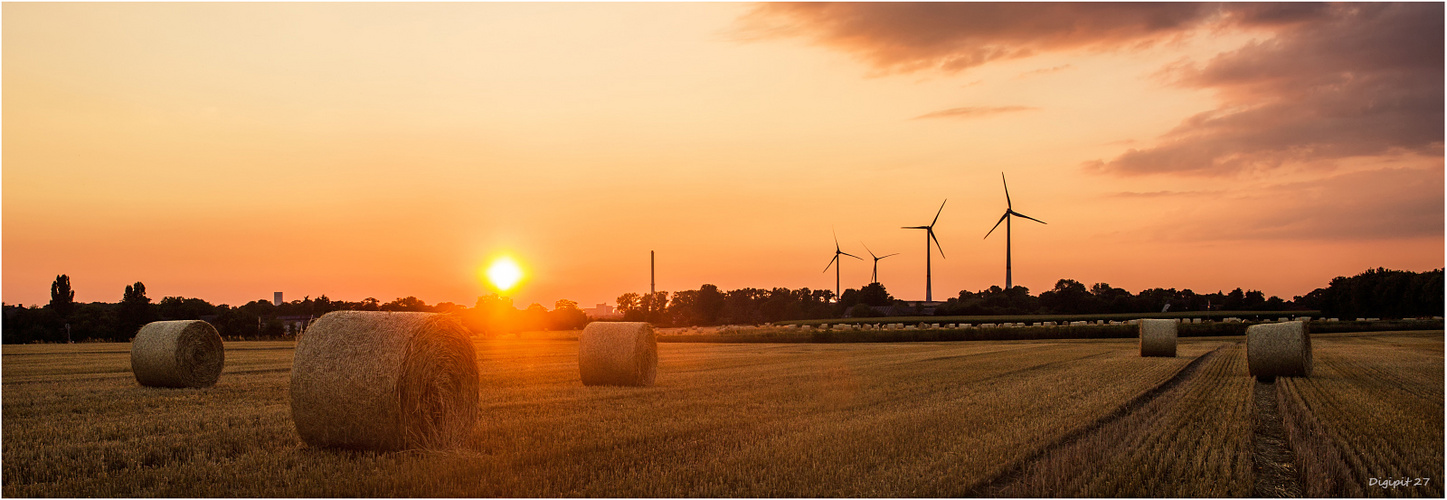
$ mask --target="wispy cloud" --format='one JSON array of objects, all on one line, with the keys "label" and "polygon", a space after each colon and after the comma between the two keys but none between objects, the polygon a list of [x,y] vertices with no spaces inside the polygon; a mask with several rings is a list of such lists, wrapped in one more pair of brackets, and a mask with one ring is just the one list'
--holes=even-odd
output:
[{"label": "wispy cloud", "polygon": [[1170,197],[1185,197],[1218,196],[1223,194],[1223,191],[1175,191],[1161,190],[1163,191],[1143,192],[1135,192],[1127,191],[1110,193],[1104,196],[1111,198],[1142,199],[1167,198]]},{"label": "wispy cloud", "polygon": [[1214,15],[1218,9],[1207,4],[1191,3],[1095,4],[1069,3],[765,3],[743,18],[743,31],[756,34],[755,38],[801,36],[854,54],[881,71],[903,73],[927,70],[955,72],[996,61],[1026,57],[1040,52],[1089,47],[1111,48],[1128,45],[1135,46],[1174,35]]},{"label": "wispy cloud", "polygon": [[1172,68],[1177,86],[1215,90],[1222,100],[1219,108],[1189,117],[1149,148],[1132,149],[1100,165],[1102,171],[1125,175],[1168,173],[1192,175],[1222,175],[1271,169],[1286,164],[1403,153],[1441,155],[1443,132],[1443,5],[1439,4],[1354,4],[1333,6],[1325,17],[1284,29],[1273,39],[1252,43],[1234,51],[1220,54],[1205,64]]},{"label": "wispy cloud", "polygon": [[[759,6],[741,21],[773,36],[802,37],[856,56],[881,73],[957,73],[983,65],[1050,52],[1133,50],[1223,30],[1246,29],[1267,33],[1265,37],[1204,61],[1180,60],[1162,69],[1158,76],[1169,85],[1213,91],[1219,101],[1217,108],[1186,118],[1176,127],[1150,143],[1086,165],[1099,173],[1117,175],[1166,174],[1188,176],[1220,176],[1273,169],[1290,164],[1325,162],[1357,156],[1442,155],[1444,130],[1444,7],[1442,3],[1044,3],[772,3]],[[965,107],[925,114],[917,118],[976,117],[1022,109]]]},{"label": "wispy cloud", "polygon": [[914,117],[914,119],[955,118],[963,119],[968,118],[976,118],[1001,114],[1035,110],[1039,108],[1024,106],[999,106],[995,107],[983,106],[971,106],[967,107],[960,107],[937,111]]},{"label": "wispy cloud", "polygon": [[1047,68],[1038,69],[1021,73],[1014,78],[1021,79],[1047,74],[1059,72],[1073,68],[1073,64],[1065,64]]}]

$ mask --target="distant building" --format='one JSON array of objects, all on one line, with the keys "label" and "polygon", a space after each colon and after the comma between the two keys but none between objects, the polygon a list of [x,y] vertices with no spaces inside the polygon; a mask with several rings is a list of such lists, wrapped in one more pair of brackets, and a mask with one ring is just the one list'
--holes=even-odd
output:
[{"label": "distant building", "polygon": [[277,291],[279,292],[274,292],[274,305],[279,306],[284,303],[283,298],[283,292]]},{"label": "distant building", "polygon": [[904,301],[907,305],[909,307],[915,308],[916,312],[923,315],[933,315],[937,307],[946,303],[942,301]]},{"label": "distant building", "polygon": [[586,308],[582,310],[586,315],[594,319],[618,319],[623,316],[619,313],[618,313],[615,307],[603,303],[599,303],[595,308]]},{"label": "distant building", "polygon": [[296,315],[292,316],[278,316],[277,319],[281,321],[284,329],[285,335],[292,336],[301,335],[315,318],[309,315]]}]

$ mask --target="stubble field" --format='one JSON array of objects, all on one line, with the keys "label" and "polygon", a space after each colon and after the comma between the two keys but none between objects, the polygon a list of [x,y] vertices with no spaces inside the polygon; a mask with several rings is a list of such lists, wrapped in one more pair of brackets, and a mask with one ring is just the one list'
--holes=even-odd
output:
[{"label": "stubble field", "polygon": [[[1443,465],[1443,331],[1315,335],[1316,376],[1259,385],[1248,376],[1241,337],[1182,339],[1177,358],[1140,358],[1133,340],[926,342],[898,344],[727,344],[661,343],[657,386],[646,388],[583,387],[578,380],[576,341],[522,337],[476,341],[483,386],[481,420],[466,449],[441,452],[341,452],[304,446],[292,429],[288,393],[292,343],[234,342],[227,345],[227,367],[217,385],[206,389],[140,388],[130,374],[128,344],[4,346],[3,355],[3,492],[5,496],[507,496],[511,497],[632,496],[1253,496],[1265,485],[1309,495],[1440,496]],[[1279,403],[1271,414],[1284,430],[1274,463],[1263,463],[1259,390]],[[1385,488],[1368,485],[1372,478],[1427,478],[1426,484]]]}]

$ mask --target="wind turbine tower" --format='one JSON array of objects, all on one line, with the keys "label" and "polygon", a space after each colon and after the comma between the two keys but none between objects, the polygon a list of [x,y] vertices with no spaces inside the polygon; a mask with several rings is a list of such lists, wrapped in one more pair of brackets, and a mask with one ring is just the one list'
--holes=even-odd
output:
[{"label": "wind turbine tower", "polygon": [[927,226],[901,227],[904,229],[921,229],[926,230],[926,289],[925,302],[932,302],[931,262],[931,250],[930,243],[932,239],[937,247],[943,259],[945,256],[941,247],[933,231],[933,228],[939,217],[943,207],[947,199],[942,204],[931,224]]},{"label": "wind turbine tower", "polygon": [[836,270],[836,302],[838,301],[841,294],[840,287],[840,267],[842,264],[840,257],[842,255],[849,256],[861,260],[861,258],[844,252],[839,247],[836,233],[834,237],[836,245],[836,251],[834,256],[823,272],[827,272],[828,268],[832,265]]},{"label": "wind turbine tower", "polygon": [[1005,193],[1007,200],[1007,209],[995,226],[985,235],[985,239],[1003,222],[1006,226],[1006,238],[1007,240],[1006,263],[1005,291],[1012,288],[1011,264],[1011,227],[1010,220],[1012,216],[1022,217],[1043,224],[1047,224],[1042,221],[1013,211],[1008,192],[1008,185],[1005,181],[1005,177],[1002,171],[1002,182],[1004,185]]},{"label": "wind turbine tower", "polygon": [[877,274],[878,261],[891,256],[898,255],[898,253],[891,254],[882,256],[877,256],[865,245],[861,242],[873,258],[873,262],[872,283],[878,283]]}]

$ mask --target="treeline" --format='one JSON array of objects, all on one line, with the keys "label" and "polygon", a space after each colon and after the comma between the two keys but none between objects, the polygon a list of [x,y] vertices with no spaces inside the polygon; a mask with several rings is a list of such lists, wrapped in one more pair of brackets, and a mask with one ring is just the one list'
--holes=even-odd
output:
[{"label": "treeline", "polygon": [[1444,278],[1442,269],[1421,273],[1390,270],[1380,267],[1352,277],[1338,277],[1332,280],[1327,288],[1314,290],[1310,295],[1325,315],[1339,317],[1364,317],[1401,318],[1425,316],[1442,316],[1444,309]]},{"label": "treeline", "polygon": [[[214,305],[200,298],[166,297],[153,304],[140,281],[125,288],[118,303],[75,303],[68,276],[60,274],[52,285],[50,303],[43,306],[3,305],[3,343],[86,341],[91,340],[127,341],[147,321],[201,319],[210,322],[227,338],[285,338],[295,333],[295,325],[336,310],[437,312],[456,315],[474,334],[498,334],[522,331],[578,329],[590,320],[573,300],[557,300],[552,310],[535,303],[519,311],[508,298],[492,294],[480,297],[472,307],[446,302],[430,306],[412,295],[384,303],[371,297],[355,302],[309,297],[280,304],[261,299],[240,306]],[[1252,289],[1198,294],[1189,289],[1151,288],[1136,294],[1101,282],[1088,287],[1076,280],[1063,279],[1037,296],[1020,285],[1005,291],[997,286],[977,292],[964,291],[932,308],[933,315],[1109,314],[1221,310],[1238,311],[1320,310],[1325,317],[1356,318],[1402,318],[1442,316],[1444,306],[1443,269],[1420,273],[1374,268],[1356,276],[1334,278],[1327,286],[1287,301]],[[918,316],[930,311],[921,304],[897,300],[879,283],[846,290],[836,299],[832,290],[744,288],[725,292],[710,284],[680,292],[628,293],[617,298],[617,307],[624,321],[647,321],[659,326],[705,326],[851,317]]]},{"label": "treeline", "polygon": [[142,325],[152,321],[198,319],[208,321],[227,339],[281,339],[295,335],[298,322],[302,325],[329,312],[341,310],[430,312],[454,314],[475,334],[490,334],[549,329],[576,329],[585,326],[588,319],[572,300],[559,300],[550,311],[537,303],[519,311],[509,299],[494,295],[481,296],[472,308],[449,302],[430,305],[412,295],[384,303],[371,297],[355,302],[329,299],[326,295],[276,304],[264,299],[252,301],[240,306],[214,305],[200,298],[166,297],[155,303],[147,296],[144,284],[139,282],[126,287],[119,303],[76,303],[67,275],[59,275],[52,285],[51,302],[43,306],[3,305],[3,331],[0,336],[4,343],[108,341],[129,341]]},{"label": "treeline", "polygon": [[1151,288],[1137,294],[1099,282],[1089,288],[1074,280],[1061,279],[1053,289],[1032,296],[1027,287],[1017,286],[1005,291],[997,286],[977,292],[960,291],[958,295],[932,307],[895,299],[880,283],[872,283],[860,289],[846,289],[835,302],[833,291],[821,290],[776,288],[769,290],[747,288],[723,292],[713,285],[703,285],[701,289],[648,294],[628,293],[617,298],[617,308],[625,321],[645,321],[664,326],[706,326],[728,324],[754,324],[794,320],[852,317],[994,315],[1139,313],[1169,311],[1234,310],[1247,311],[1281,311],[1314,309],[1296,300],[1288,301],[1275,296],[1267,297],[1261,291],[1236,289],[1227,293],[1197,294],[1190,290]]},{"label": "treeline", "polygon": [[770,290],[747,288],[723,292],[713,285],[678,292],[630,293],[617,297],[617,307],[625,321],[646,321],[663,326],[706,326],[726,324],[754,324],[793,320],[849,317],[995,315],[1148,313],[1194,311],[1278,311],[1319,310],[1329,317],[1354,318],[1365,317],[1400,318],[1439,316],[1443,314],[1443,270],[1418,273],[1377,268],[1354,277],[1337,277],[1327,287],[1287,300],[1255,290],[1236,289],[1199,295],[1190,289],[1154,288],[1135,293],[1100,282],[1088,287],[1074,279],[1060,279],[1053,288],[1036,295],[1020,285],[1005,291],[996,285],[978,292],[963,291],[929,310],[921,304],[896,300],[879,282],[844,291],[836,302],[832,291],[822,290],[775,288]]}]

